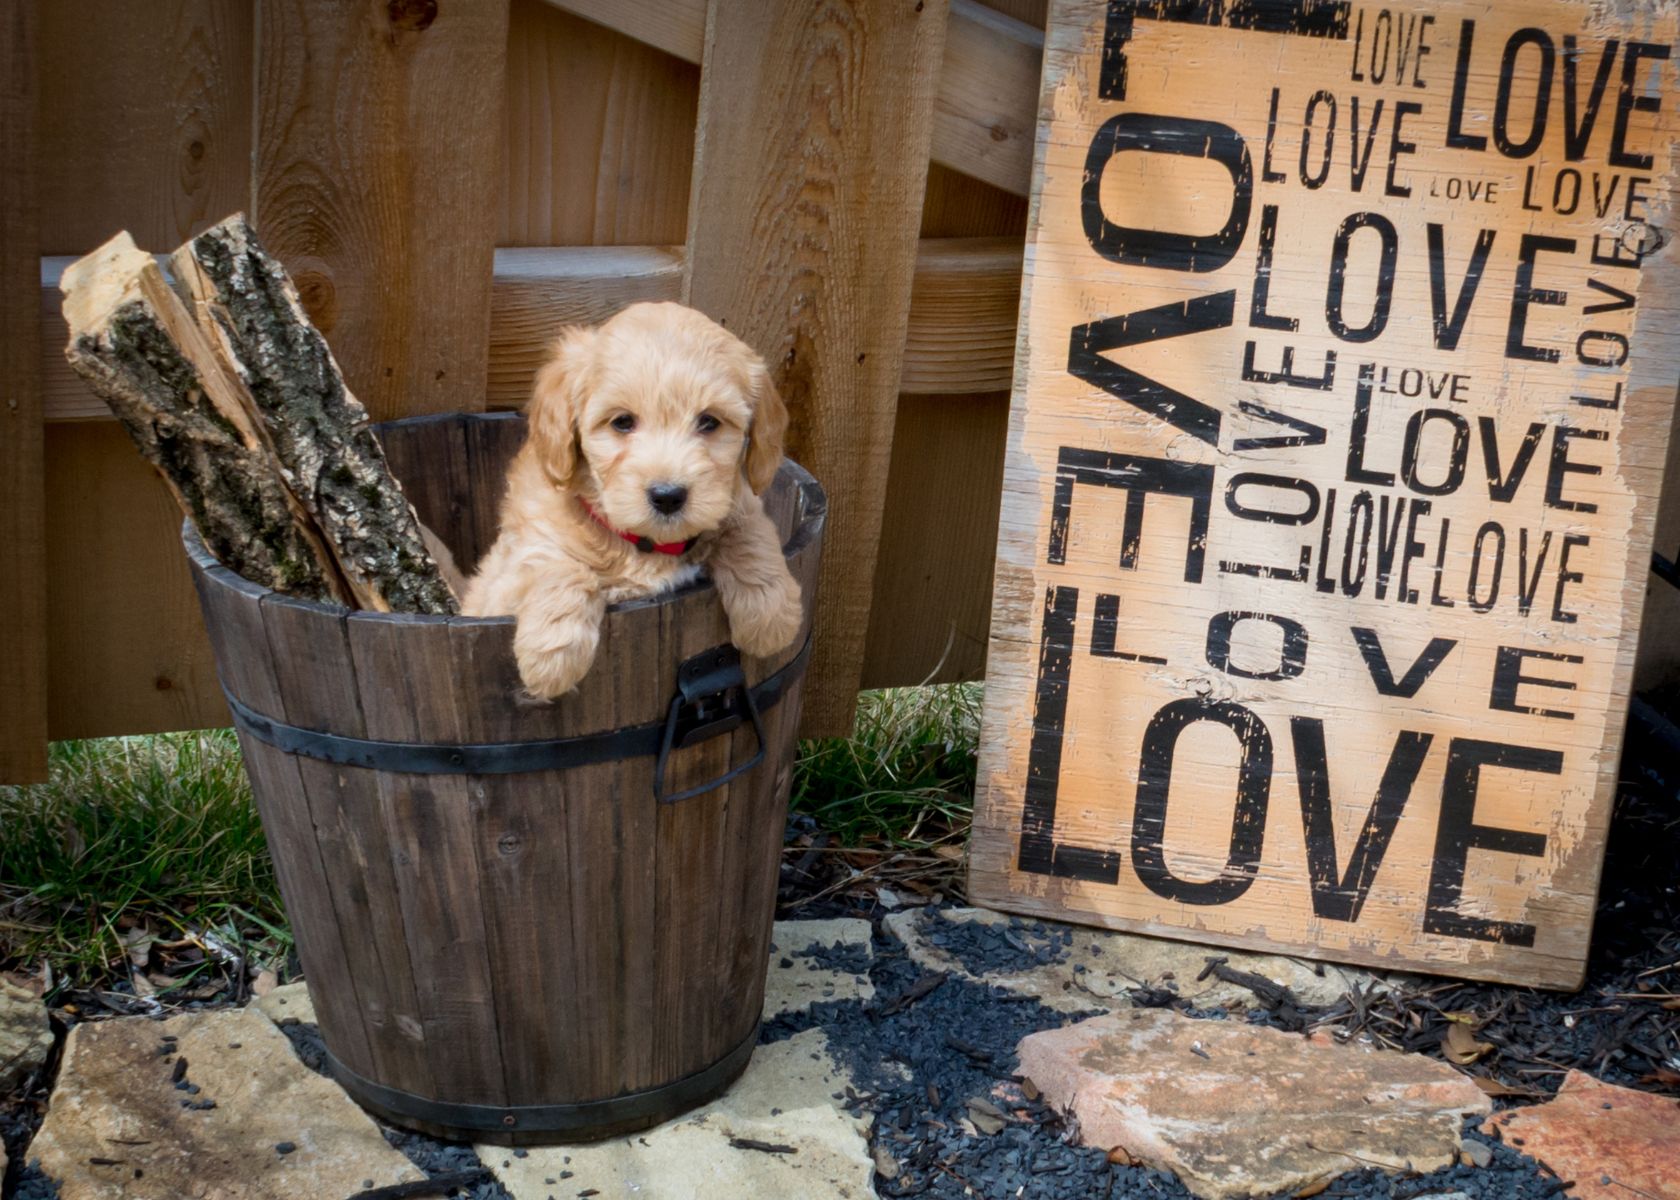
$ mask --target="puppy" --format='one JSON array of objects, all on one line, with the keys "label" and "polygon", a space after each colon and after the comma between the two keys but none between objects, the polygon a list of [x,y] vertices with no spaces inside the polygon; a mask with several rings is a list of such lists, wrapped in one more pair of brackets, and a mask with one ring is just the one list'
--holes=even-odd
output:
[{"label": "puppy", "polygon": [[591,667],[606,605],[675,588],[707,570],[719,591],[735,645],[749,656],[767,656],[790,646],[801,625],[800,588],[787,569],[775,529],[759,501],[781,462],[788,415],[761,358],[739,339],[695,310],[673,303],[637,303],[597,327],[564,329],[528,403],[528,438],[511,465],[497,539],[468,585],[463,608],[468,615],[515,615],[515,657],[524,686],[533,697],[548,700],[569,692]]}]

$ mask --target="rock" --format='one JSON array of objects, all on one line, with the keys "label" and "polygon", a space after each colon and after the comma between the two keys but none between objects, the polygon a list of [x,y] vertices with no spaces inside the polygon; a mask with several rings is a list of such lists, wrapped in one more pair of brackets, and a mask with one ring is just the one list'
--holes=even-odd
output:
[{"label": "rock", "polygon": [[273,988],[253,1001],[254,1006],[276,1024],[288,1019],[295,1019],[304,1023],[316,1023],[315,1011],[305,983],[299,982]]},{"label": "rock", "polygon": [[870,921],[856,919],[777,922],[774,927],[770,965],[766,985],[763,1015],[767,1020],[779,1015],[806,1010],[820,1001],[870,999],[875,993],[866,971],[873,958]]},{"label": "rock", "polygon": [[1480,1168],[1485,1168],[1491,1165],[1493,1158],[1492,1148],[1485,1143],[1474,1140],[1468,1140],[1463,1143],[1461,1159],[1468,1165]]},{"label": "rock", "polygon": [[[641,1134],[592,1145],[530,1148],[525,1158],[515,1157],[504,1147],[478,1146],[478,1153],[515,1200],[571,1197],[594,1190],[599,1199],[682,1197],[686,1200],[742,1200],[746,1198],[817,1200],[871,1200],[874,1163],[867,1141],[869,1118],[848,1115],[833,1096],[843,1092],[849,1080],[828,1055],[824,1033],[814,1028],[784,1041],[758,1047],[745,1074],[723,1097],[700,1109]],[[731,1139],[764,1147],[792,1147],[792,1152],[731,1146]]]},{"label": "rock", "polygon": [[1425,1173],[1457,1162],[1463,1116],[1488,1113],[1492,1102],[1467,1076],[1422,1055],[1383,1052],[1235,1021],[1190,1019],[1166,1009],[1132,1009],[1029,1035],[1019,1043],[1019,1073],[1032,1081],[1049,1103],[1078,1117],[1084,1145],[1107,1149],[1120,1146],[1150,1167],[1174,1172],[1198,1197],[1223,1198],[1299,1190],[1327,1176],[1371,1166]]},{"label": "rock", "polygon": [[[977,908],[911,909],[887,914],[884,925],[905,944],[912,959],[927,967],[1032,997],[1063,1012],[1130,1008],[1130,988],[1169,986],[1200,1008],[1253,1007],[1257,1002],[1251,990],[1213,978],[1196,982],[1211,956],[1224,958],[1232,968],[1261,975],[1291,989],[1304,1006],[1334,1003],[1355,984],[1368,988],[1379,979],[1373,973],[1330,965],[1047,921],[1035,921]],[[985,947],[1007,937],[1028,947],[1024,952],[1003,941],[1001,952]]]},{"label": "rock", "polygon": [[45,1004],[34,995],[0,979],[0,1096],[23,1084],[25,1079],[44,1065],[53,1045],[53,1036]]},{"label": "rock", "polygon": [[[423,1175],[387,1143],[376,1125],[335,1084],[302,1066],[286,1037],[261,1013],[247,1009],[187,1014],[162,1022],[136,1017],[78,1025],[71,1030],[47,1116],[29,1151],[44,1173],[58,1180],[61,1200],[179,1200],[184,1197],[290,1200],[300,1196],[343,1197],[363,1189],[365,1179],[382,1185],[419,1180]],[[281,1156],[275,1146],[294,1143],[294,1152]]]},{"label": "rock", "polygon": [[1569,1071],[1555,1099],[1536,1106],[1499,1112],[1483,1125],[1483,1132],[1498,1132],[1504,1141],[1543,1163],[1562,1178],[1576,1181],[1570,1195],[1578,1200],[1624,1200],[1638,1196],[1676,1197],[1676,1174],[1680,1167],[1680,1103],[1673,1098],[1603,1083],[1580,1071]]}]

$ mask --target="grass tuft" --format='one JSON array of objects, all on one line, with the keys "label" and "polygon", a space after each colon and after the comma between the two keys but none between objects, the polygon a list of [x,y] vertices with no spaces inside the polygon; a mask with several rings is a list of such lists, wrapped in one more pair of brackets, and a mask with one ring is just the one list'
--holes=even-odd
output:
[{"label": "grass tuft", "polygon": [[920,849],[964,838],[972,815],[982,691],[978,682],[877,690],[861,694],[851,737],[808,741],[799,747],[790,807],[809,815],[841,845],[885,845],[895,848]]},{"label": "grass tuft", "polygon": [[225,941],[244,941],[247,931],[270,943],[285,925],[275,880],[236,740],[230,730],[54,743],[48,784],[0,788],[0,959],[33,963],[45,958],[59,975],[90,982],[103,978],[127,955],[124,933],[147,923],[216,934]]}]

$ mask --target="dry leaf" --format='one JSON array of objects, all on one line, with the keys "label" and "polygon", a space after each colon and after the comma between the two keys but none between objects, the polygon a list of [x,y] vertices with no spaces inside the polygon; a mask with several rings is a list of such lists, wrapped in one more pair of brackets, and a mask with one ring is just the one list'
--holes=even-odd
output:
[{"label": "dry leaf", "polygon": [[932,853],[939,858],[949,861],[960,861],[964,856],[964,851],[960,846],[946,845],[940,845],[932,848]]},{"label": "dry leaf", "polygon": [[1491,1044],[1477,1040],[1467,1024],[1454,1023],[1449,1026],[1446,1036],[1442,1040],[1443,1052],[1449,1061],[1458,1065],[1468,1065],[1477,1061],[1494,1048]]},{"label": "dry leaf", "polygon": [[1124,1145],[1116,1145],[1108,1152],[1107,1161],[1111,1164],[1131,1167],[1139,1165],[1139,1161]]},{"label": "dry leaf", "polygon": [[994,1135],[1001,1131],[1007,1122],[1003,1113],[995,1106],[980,1098],[972,1098],[967,1103],[968,1118],[977,1129],[988,1135]]},{"label": "dry leaf", "polygon": [[1307,1184],[1293,1194],[1295,1200],[1300,1200],[1319,1195],[1325,1191],[1333,1180],[1334,1176],[1323,1176]]},{"label": "dry leaf", "polygon": [[1671,1087],[1680,1085],[1680,1072],[1664,1066],[1659,1066],[1643,1077],[1641,1082],[1652,1083]]},{"label": "dry leaf", "polygon": [[1449,1022],[1474,1028],[1480,1025],[1480,1021],[1475,1013],[1466,1011],[1443,1012],[1442,1016]]},{"label": "dry leaf", "polygon": [[874,1149],[873,1155],[876,1172],[883,1178],[890,1181],[896,1179],[900,1172],[900,1167],[897,1161],[885,1147],[879,1145]]},{"label": "dry leaf", "polygon": [[1473,1082],[1486,1094],[1496,1097],[1522,1097],[1529,1098],[1536,1097],[1540,1094],[1531,1090],[1515,1087],[1492,1078],[1477,1076],[1472,1076]]},{"label": "dry leaf", "polygon": [[274,990],[277,985],[277,973],[272,969],[263,969],[252,983],[251,988],[252,995],[259,998],[265,996]]},{"label": "dry leaf", "polygon": [[1024,1078],[1021,1081],[1021,1089],[1024,1096],[1030,1101],[1035,1101],[1039,1099],[1041,1094],[1039,1090],[1032,1080]]}]

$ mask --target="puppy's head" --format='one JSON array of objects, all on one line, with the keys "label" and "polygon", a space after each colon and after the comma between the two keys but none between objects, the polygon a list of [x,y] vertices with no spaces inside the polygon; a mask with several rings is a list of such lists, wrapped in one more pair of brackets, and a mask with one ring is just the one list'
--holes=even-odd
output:
[{"label": "puppy's head", "polygon": [[762,359],[739,339],[698,312],[675,303],[637,303],[598,327],[564,330],[552,358],[539,374],[529,410],[529,438],[553,484],[585,496],[613,528],[663,541],[682,540],[718,527],[730,513],[742,485],[760,493],[770,485],[782,456],[787,416]]}]

